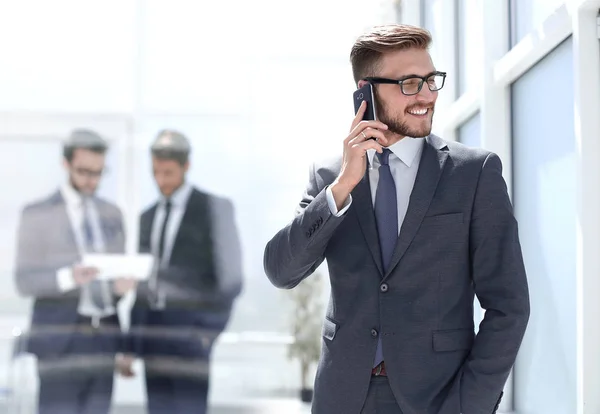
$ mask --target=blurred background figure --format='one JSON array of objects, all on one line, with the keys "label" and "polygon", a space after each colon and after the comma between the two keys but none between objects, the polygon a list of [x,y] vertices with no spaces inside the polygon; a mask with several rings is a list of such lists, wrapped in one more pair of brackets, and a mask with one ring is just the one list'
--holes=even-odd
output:
[{"label": "blurred background figure", "polygon": [[153,176],[160,193],[160,199],[141,215],[139,250],[143,253],[152,253],[156,259],[156,268],[148,282],[140,285],[131,316],[129,355],[124,356],[119,365],[122,373],[127,376],[134,375],[131,365],[134,354],[144,359],[149,414],[187,413],[206,413],[209,387],[209,366],[211,350],[214,342],[227,325],[235,298],[240,294],[242,283],[241,250],[232,201],[199,190],[185,179],[189,167],[190,143],[184,135],[174,130],[162,130],[151,147]]},{"label": "blurred background figure", "polygon": [[15,275],[17,288],[21,295],[35,298],[27,350],[37,356],[39,380],[39,414],[105,414],[109,412],[113,385],[114,357],[118,347],[120,335],[119,321],[115,306],[120,297],[134,286],[130,280],[122,279],[110,283],[96,279],[97,269],[79,264],[84,254],[98,252],[123,253],[125,240],[123,217],[117,206],[96,196],[96,191],[105,168],[105,155],[108,143],[92,130],[78,129],[73,131],[64,145],[63,164],[68,174],[68,181],[62,184],[59,189],[41,200],[27,205],[23,210],[18,233],[18,246]]}]

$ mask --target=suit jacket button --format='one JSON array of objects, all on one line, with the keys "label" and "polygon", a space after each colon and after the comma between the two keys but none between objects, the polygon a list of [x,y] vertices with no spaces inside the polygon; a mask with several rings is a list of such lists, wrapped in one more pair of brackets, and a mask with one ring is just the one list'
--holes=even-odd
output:
[{"label": "suit jacket button", "polygon": [[372,329],[371,332],[371,336],[375,338],[376,337],[378,336],[378,331],[376,329]]},{"label": "suit jacket button", "polygon": [[387,283],[382,283],[380,286],[380,291],[383,293],[387,292],[389,287]]}]

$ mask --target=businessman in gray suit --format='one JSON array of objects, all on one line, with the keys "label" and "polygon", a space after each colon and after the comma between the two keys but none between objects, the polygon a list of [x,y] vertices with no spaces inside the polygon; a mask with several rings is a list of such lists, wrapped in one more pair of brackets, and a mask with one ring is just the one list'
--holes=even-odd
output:
[{"label": "businessman in gray suit", "polygon": [[120,327],[115,305],[120,297],[135,286],[134,280],[123,277],[111,282],[97,280],[97,269],[80,264],[85,253],[124,253],[125,239],[123,218],[120,209],[115,205],[97,196],[96,191],[104,171],[107,143],[99,134],[87,129],[75,129],[64,144],[63,163],[69,179],[57,191],[42,200],[27,205],[23,210],[19,227],[15,278],[17,289],[22,296],[34,298],[31,331],[26,350],[37,356],[39,379],[39,414],[108,414],[111,404],[115,356],[120,343]]},{"label": "businessman in gray suit", "polygon": [[[436,70],[428,52],[431,39],[428,31],[408,25],[377,26],[357,39],[351,51],[351,65],[358,88],[370,83],[373,87],[378,121],[362,121],[366,106],[363,102],[343,143],[343,157],[313,165],[309,183],[295,218],[268,242],[264,256],[266,274],[275,287],[292,289],[327,259],[331,284],[331,296],[323,326],[322,354],[318,367],[312,411],[316,414],[489,414],[496,412],[502,396],[502,390],[518,352],[529,318],[529,298],[517,227],[497,154],[442,140],[431,133],[434,106],[446,75]],[[476,294],[486,313],[476,336],[474,332],[473,303]]]}]

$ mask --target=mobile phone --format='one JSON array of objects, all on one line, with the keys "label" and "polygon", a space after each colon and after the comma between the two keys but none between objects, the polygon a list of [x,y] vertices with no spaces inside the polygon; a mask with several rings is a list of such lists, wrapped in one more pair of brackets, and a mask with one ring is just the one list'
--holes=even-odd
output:
[{"label": "mobile phone", "polygon": [[356,115],[363,100],[366,101],[367,106],[362,120],[375,120],[377,119],[373,89],[372,85],[370,83],[366,83],[364,86],[358,89],[353,93],[354,101],[354,110]]}]

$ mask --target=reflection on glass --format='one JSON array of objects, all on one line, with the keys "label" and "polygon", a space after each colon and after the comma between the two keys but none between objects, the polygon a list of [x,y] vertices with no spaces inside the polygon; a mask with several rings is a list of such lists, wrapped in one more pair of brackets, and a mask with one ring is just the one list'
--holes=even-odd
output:
[{"label": "reflection on glass", "polygon": [[457,16],[457,64],[458,68],[457,85],[457,98],[470,88],[477,88],[481,81],[482,76],[481,65],[481,54],[483,50],[483,36],[481,12],[482,4],[482,0],[456,0],[457,8],[456,12]]},{"label": "reflection on glass", "polygon": [[559,78],[566,84],[573,84],[572,43],[570,37],[512,85],[513,170],[515,213],[520,225],[520,234],[531,296],[531,317],[515,368],[515,412],[539,411],[560,414],[569,414],[576,411],[576,284],[575,278],[576,262],[576,149],[574,131],[573,88],[541,88]]},{"label": "reflection on glass", "polygon": [[477,113],[464,122],[458,129],[457,133],[458,141],[468,146],[473,147],[481,147],[481,125],[480,114],[478,111]]},{"label": "reflection on glass", "polygon": [[510,41],[511,47],[515,45],[527,35],[540,25],[555,11],[564,3],[564,0],[510,0],[510,20],[511,24],[510,37]]}]

